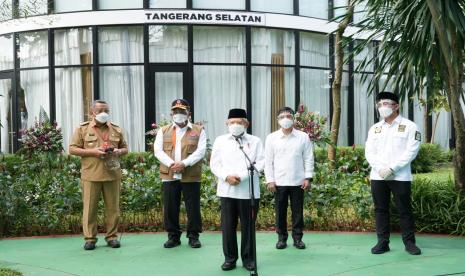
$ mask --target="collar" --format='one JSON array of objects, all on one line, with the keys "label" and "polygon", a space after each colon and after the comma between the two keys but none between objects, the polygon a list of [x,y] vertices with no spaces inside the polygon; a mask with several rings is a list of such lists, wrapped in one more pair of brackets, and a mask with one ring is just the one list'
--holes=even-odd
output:
[{"label": "collar", "polygon": [[182,130],[186,129],[186,127],[190,129],[192,129],[192,124],[189,120],[187,124],[184,128],[180,128],[177,124],[173,122],[172,124],[175,129],[179,129],[178,128]]},{"label": "collar", "polygon": [[[402,121],[402,117],[399,113],[398,116],[395,118],[390,126],[392,126],[396,124],[400,124]],[[383,118],[382,123],[384,125],[389,125]]]},{"label": "collar", "polygon": [[294,126],[292,130],[288,135],[284,134],[283,130],[281,127],[280,129],[278,133],[279,133],[279,137],[282,138],[284,138],[290,136],[296,136],[296,128],[295,130]]},{"label": "collar", "polygon": [[99,126],[97,124],[95,120],[95,118],[93,119],[92,120],[89,125],[90,128],[92,128],[96,127],[101,128],[105,126],[109,127],[107,126],[109,126],[109,122],[106,123]]},{"label": "collar", "polygon": [[[241,136],[239,137],[242,138],[243,141],[249,140],[248,139],[249,134],[247,133],[245,133]],[[229,133],[227,138],[230,140],[235,140],[235,136],[234,138],[233,135]]]}]

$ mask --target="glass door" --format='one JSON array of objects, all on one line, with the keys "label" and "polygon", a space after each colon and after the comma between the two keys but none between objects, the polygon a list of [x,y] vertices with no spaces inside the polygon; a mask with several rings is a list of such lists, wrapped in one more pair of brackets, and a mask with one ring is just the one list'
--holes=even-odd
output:
[{"label": "glass door", "polygon": [[171,104],[173,100],[186,97],[187,85],[187,73],[186,66],[182,65],[151,65],[150,76],[149,81],[150,81],[148,94],[146,98],[146,116],[147,120],[146,125],[149,130],[151,125],[154,122],[159,123],[165,121],[170,121]]},{"label": "glass door", "polygon": [[12,99],[13,95],[13,85],[12,77],[10,73],[0,73],[0,153],[13,153],[14,135],[13,126],[14,122],[13,109]]}]

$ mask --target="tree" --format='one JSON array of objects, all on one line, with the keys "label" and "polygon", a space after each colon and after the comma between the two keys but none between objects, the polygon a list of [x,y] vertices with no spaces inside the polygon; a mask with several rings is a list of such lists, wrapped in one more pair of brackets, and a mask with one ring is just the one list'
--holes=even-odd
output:
[{"label": "tree", "polygon": [[[454,172],[456,188],[465,194],[465,117],[461,102],[465,97],[462,89],[464,64],[463,56],[465,36],[465,0],[373,0],[367,1],[355,0],[356,3],[366,2],[366,18],[356,25],[359,29],[355,35],[363,35],[368,39],[354,49],[355,54],[373,40],[380,40],[379,47],[379,64],[375,70],[375,74],[369,85],[370,92],[374,90],[383,74],[387,75],[387,83],[392,80],[394,92],[398,94],[403,98],[421,94],[429,76],[438,75],[445,90],[445,94],[451,110],[455,132],[456,149],[454,157]],[[374,60],[366,60],[359,65],[364,66]]]},{"label": "tree", "polygon": [[[332,84],[332,99],[333,111],[331,123],[331,130],[330,143],[328,146],[328,159],[333,162],[336,157],[336,147],[338,139],[340,125],[341,113],[341,88],[343,72],[344,58],[344,39],[343,35],[351,20],[353,14],[354,8],[353,4],[354,0],[348,0],[348,4],[347,9],[340,22],[339,22],[337,30],[335,32],[335,67],[334,80]],[[337,19],[342,17],[338,17]]]}]

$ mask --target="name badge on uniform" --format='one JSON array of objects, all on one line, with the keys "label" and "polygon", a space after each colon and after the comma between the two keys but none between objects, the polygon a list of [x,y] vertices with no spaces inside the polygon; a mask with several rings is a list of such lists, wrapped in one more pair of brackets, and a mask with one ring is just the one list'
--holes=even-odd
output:
[{"label": "name badge on uniform", "polygon": [[416,131],[415,134],[415,140],[420,141],[421,141],[421,133],[418,131]]},{"label": "name badge on uniform", "polygon": [[399,125],[398,130],[398,132],[405,132],[406,126],[407,125]]},{"label": "name badge on uniform", "polygon": [[382,129],[382,127],[375,127],[375,134],[380,133],[381,133]]},{"label": "name badge on uniform", "polygon": [[197,132],[193,131],[192,130],[189,134],[189,136],[194,137],[198,136]]}]

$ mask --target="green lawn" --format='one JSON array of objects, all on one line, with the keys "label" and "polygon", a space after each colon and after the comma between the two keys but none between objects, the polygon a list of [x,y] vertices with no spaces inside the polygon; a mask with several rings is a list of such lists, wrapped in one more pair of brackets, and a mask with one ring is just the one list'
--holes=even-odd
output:
[{"label": "green lawn", "polygon": [[414,179],[427,178],[433,181],[446,181],[450,180],[453,181],[454,179],[454,175],[453,168],[450,164],[449,166],[439,167],[437,169],[430,173],[424,173],[414,174]]}]

